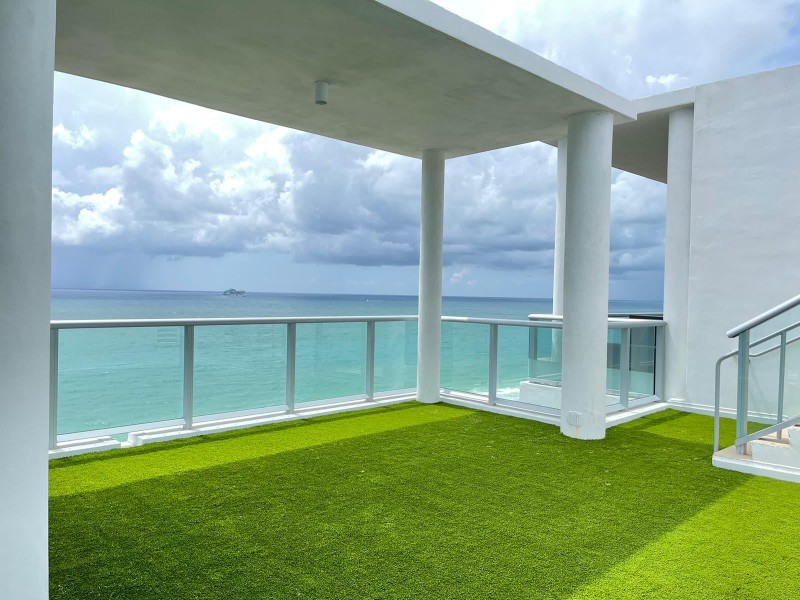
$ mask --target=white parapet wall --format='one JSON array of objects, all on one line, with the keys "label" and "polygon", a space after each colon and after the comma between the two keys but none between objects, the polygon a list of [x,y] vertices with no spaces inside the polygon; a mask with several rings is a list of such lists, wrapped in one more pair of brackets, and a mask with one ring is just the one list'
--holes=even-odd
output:
[{"label": "white parapet wall", "polygon": [[[800,66],[697,87],[695,98],[690,259],[689,270],[687,382],[687,401],[691,407],[713,407],[715,361],[722,355],[736,349],[736,341],[726,337],[727,330],[800,292],[800,130]],[[772,357],[751,362],[750,409],[764,415],[775,414],[777,393],[777,352]],[[800,344],[794,345],[787,356],[786,399],[787,415],[800,413]],[[722,406],[730,409],[735,407],[735,362],[730,360],[722,370]],[[790,318],[800,320],[797,310]]]},{"label": "white parapet wall", "polygon": [[[519,400],[521,403],[552,410],[560,411],[561,405],[561,387],[553,385],[527,381],[520,382],[520,391]],[[619,402],[619,396],[606,395],[607,406]]]}]

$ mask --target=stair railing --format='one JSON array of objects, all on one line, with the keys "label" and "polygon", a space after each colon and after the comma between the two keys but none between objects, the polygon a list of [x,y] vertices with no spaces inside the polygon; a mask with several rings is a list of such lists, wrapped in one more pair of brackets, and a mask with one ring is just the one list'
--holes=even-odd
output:
[{"label": "stair railing", "polygon": [[[748,442],[777,431],[779,437],[783,429],[800,421],[800,416],[783,421],[784,403],[786,350],[788,346],[799,340],[800,336],[787,340],[788,333],[800,326],[800,320],[753,342],[750,339],[751,331],[756,327],[766,323],[790,310],[800,305],[800,294],[743,323],[727,332],[728,337],[737,339],[738,349],[719,358],[716,364],[715,379],[714,436],[714,452],[719,450],[720,380],[721,364],[728,358],[737,357],[736,445],[737,454],[745,454]],[[776,350],[780,350],[777,419],[775,425],[763,429],[748,435],[749,385],[750,362],[752,358],[765,355]],[[779,337],[780,344],[759,353],[751,353],[752,348]]]}]

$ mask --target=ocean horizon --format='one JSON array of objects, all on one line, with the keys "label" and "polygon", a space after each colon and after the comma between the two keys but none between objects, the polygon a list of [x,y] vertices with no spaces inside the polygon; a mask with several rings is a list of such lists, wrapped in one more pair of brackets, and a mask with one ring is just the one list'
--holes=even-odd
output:
[{"label": "ocean horizon", "polygon": [[[347,293],[271,292],[248,292],[243,296],[224,296],[222,290],[150,290],[53,288],[51,312],[53,319],[160,318],[174,317],[177,310],[189,311],[181,317],[242,316],[243,309],[255,311],[251,316],[342,316],[388,314],[416,314],[418,297],[414,295]],[[490,318],[526,318],[529,313],[551,313],[552,298],[443,295],[443,313],[455,316],[480,316]],[[611,299],[609,303],[609,312],[661,312],[663,302],[652,300],[625,300]],[[400,309],[404,312],[377,312],[384,308]],[[196,313],[199,309],[209,311],[214,314]],[[333,308],[339,312],[317,312]],[[385,304],[367,306],[370,301]],[[367,312],[352,312],[361,309]]]}]

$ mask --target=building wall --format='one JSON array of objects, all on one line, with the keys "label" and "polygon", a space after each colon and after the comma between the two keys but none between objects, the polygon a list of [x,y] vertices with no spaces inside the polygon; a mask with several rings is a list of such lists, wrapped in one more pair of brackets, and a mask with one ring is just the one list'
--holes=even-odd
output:
[{"label": "building wall", "polygon": [[[736,342],[726,337],[726,330],[800,293],[800,66],[697,87],[694,128],[688,327],[687,395],[689,403],[713,406],[715,361],[722,355],[736,349]],[[777,390],[777,352],[769,357],[752,361],[751,410],[775,414]],[[800,414],[800,341],[787,360],[787,401]],[[735,378],[732,359],[723,371],[722,401],[724,407],[735,407]],[[800,320],[800,310],[794,312],[794,320]]]}]

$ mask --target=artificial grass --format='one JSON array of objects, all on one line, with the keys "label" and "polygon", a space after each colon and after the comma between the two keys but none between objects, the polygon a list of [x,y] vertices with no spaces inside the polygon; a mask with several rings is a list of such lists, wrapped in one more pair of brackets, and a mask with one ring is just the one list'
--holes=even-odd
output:
[{"label": "artificial grass", "polygon": [[410,403],[388,408],[55,461],[51,466],[51,598],[88,600],[94,598],[178,599],[327,598],[756,598],[791,592],[800,577],[800,545],[792,528],[800,511],[800,486],[713,468],[710,463],[711,419],[669,411],[610,429],[603,442],[582,442],[561,436],[555,426],[449,406]]}]

